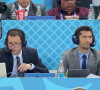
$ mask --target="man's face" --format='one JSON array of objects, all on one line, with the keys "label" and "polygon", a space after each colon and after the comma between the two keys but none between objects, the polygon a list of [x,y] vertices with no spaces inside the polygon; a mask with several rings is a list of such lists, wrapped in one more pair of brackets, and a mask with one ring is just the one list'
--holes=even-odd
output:
[{"label": "man's face", "polygon": [[80,44],[79,42],[79,47],[82,49],[90,49],[90,44],[91,44],[93,39],[92,32],[88,31],[81,31],[81,35],[79,35],[79,40]]},{"label": "man's face", "polygon": [[11,51],[12,54],[18,55],[20,52],[22,48],[21,40],[19,36],[10,36],[9,34],[8,39],[8,47]]},{"label": "man's face", "polygon": [[74,9],[75,8],[75,4],[76,0],[61,0],[61,8],[65,11],[70,11]]},{"label": "man's face", "polygon": [[21,7],[26,8],[29,4],[31,0],[17,0]]}]

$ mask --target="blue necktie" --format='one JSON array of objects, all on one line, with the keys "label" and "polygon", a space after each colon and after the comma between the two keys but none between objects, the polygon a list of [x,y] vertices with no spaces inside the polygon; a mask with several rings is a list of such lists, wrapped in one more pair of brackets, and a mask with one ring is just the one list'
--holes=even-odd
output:
[{"label": "blue necktie", "polygon": [[[17,70],[18,68],[21,64],[20,61],[20,57],[18,56],[16,57],[17,61]],[[18,77],[24,77],[24,72],[20,72],[18,69],[17,74],[18,72]]]},{"label": "blue necktie", "polygon": [[86,55],[81,56],[83,57],[82,69],[86,69],[86,57],[87,59]]}]

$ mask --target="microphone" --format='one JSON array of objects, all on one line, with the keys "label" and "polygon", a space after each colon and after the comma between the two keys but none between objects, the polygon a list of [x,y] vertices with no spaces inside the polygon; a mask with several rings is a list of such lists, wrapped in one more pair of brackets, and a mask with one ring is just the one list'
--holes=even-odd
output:
[{"label": "microphone", "polygon": [[97,44],[94,43],[91,43],[90,46],[93,47]]},{"label": "microphone", "polygon": [[11,49],[10,49],[7,47],[4,48],[4,49],[7,53],[11,53]]}]

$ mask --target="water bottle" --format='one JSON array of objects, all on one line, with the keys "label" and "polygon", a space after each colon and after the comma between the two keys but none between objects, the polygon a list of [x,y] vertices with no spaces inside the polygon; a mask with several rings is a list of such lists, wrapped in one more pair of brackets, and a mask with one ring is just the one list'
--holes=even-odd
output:
[{"label": "water bottle", "polygon": [[36,16],[42,16],[40,6],[37,6]]},{"label": "water bottle", "polygon": [[58,77],[64,77],[64,71],[63,60],[60,60],[59,65],[58,63],[58,68],[57,73]]},{"label": "water bottle", "polygon": [[93,4],[90,4],[90,7],[88,16],[88,20],[95,20],[95,14],[93,6]]},{"label": "water bottle", "polygon": [[12,4],[11,13],[11,18],[12,20],[16,20],[17,18],[17,14],[15,4]]}]

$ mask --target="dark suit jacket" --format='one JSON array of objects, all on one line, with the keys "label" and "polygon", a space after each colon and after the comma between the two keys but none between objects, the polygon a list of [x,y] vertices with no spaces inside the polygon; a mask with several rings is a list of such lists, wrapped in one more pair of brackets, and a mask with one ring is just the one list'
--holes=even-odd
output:
[{"label": "dark suit jacket", "polygon": [[[46,7],[43,5],[34,4],[31,0],[30,4],[28,16],[36,16],[37,6],[38,6],[42,7],[40,8],[41,10],[42,16],[47,16],[48,14],[46,11]],[[7,12],[6,17],[9,19],[11,19],[11,15],[12,11],[11,13],[12,5],[13,4],[11,4],[7,5],[8,8],[6,14]],[[15,5],[17,11],[19,7],[18,6],[18,2],[17,1],[14,3]]]},{"label": "dark suit jacket", "polygon": [[[23,48],[22,49],[23,63],[28,63],[26,64],[33,63],[35,66],[36,67],[32,70],[27,70],[26,73],[48,73],[48,69],[47,69],[39,58],[37,52],[37,50],[32,48],[26,47],[25,47]],[[6,64],[7,73],[12,72],[13,68],[13,57],[11,53],[8,49],[7,47],[3,48],[0,48],[0,62],[5,62]],[[10,76],[9,74],[8,77]]]},{"label": "dark suit jacket", "polygon": [[[61,59],[62,59],[64,63],[64,67],[66,73],[67,69],[80,69],[79,55],[78,54],[77,48],[72,48],[74,49],[71,49],[67,51],[64,52]],[[90,69],[90,73],[97,75],[100,75],[100,51],[94,50],[95,49],[90,49],[90,53],[89,56],[87,69]]]}]

